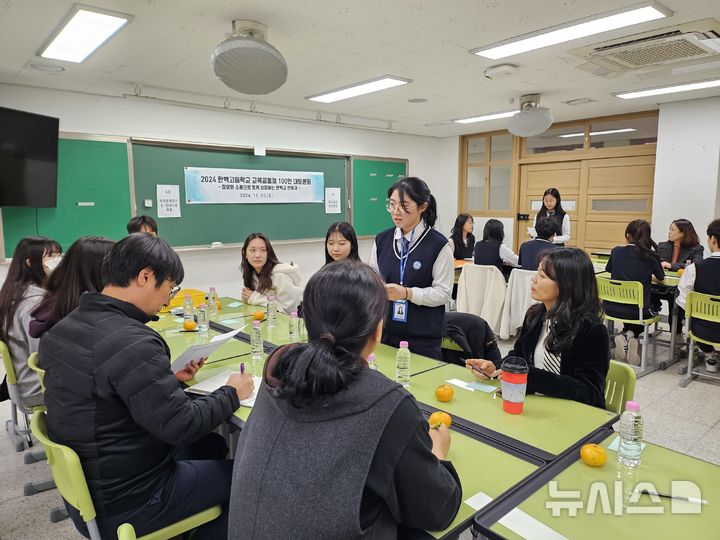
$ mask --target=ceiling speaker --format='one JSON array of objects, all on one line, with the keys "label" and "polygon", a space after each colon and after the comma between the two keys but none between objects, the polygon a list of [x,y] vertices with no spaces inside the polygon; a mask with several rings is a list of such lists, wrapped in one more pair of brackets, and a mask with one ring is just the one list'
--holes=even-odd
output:
[{"label": "ceiling speaker", "polygon": [[233,25],[233,34],[227,39],[218,45],[213,53],[211,60],[215,74],[223,83],[232,89],[245,94],[267,94],[280,88],[286,81],[288,72],[286,61],[278,50],[266,41],[267,27],[261,23],[245,20],[234,20]]},{"label": "ceiling speaker", "polygon": [[553,117],[549,109],[539,106],[540,94],[529,94],[520,97],[520,112],[510,118],[507,125],[508,130],[514,135],[522,137],[528,137],[537,135],[546,131],[553,124]]}]

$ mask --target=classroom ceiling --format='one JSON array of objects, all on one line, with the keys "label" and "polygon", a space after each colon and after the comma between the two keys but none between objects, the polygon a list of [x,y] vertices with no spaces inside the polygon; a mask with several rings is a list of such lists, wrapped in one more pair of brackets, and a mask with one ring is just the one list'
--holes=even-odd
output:
[{"label": "classroom ceiling", "polygon": [[[245,0],[83,0],[85,4],[132,14],[135,19],[80,65],[38,58],[37,51],[74,4],[69,0],[0,0],[0,82],[114,96],[153,98],[266,113],[276,116],[378,128],[439,137],[504,129],[506,120],[460,125],[451,120],[515,109],[520,94],[541,93],[541,106],[549,107],[558,121],[655,109],[658,103],[720,95],[720,88],[681,94],[621,101],[611,93],[720,77],[720,55],[661,69],[632,71],[609,79],[577,68],[586,61],[576,49],[706,19],[720,29],[720,0],[661,0],[661,4],[675,13],[671,17],[495,61],[468,54],[470,49],[570,21],[637,4],[635,0],[458,0],[443,2],[432,0]],[[269,26],[268,39],[284,56],[290,69],[286,84],[269,95],[245,96],[227,88],[214,76],[209,58],[215,47],[230,33],[232,19],[252,19]],[[310,103],[304,97],[387,74],[412,79],[412,84],[331,104]],[[517,73],[489,80],[482,72],[499,62],[516,64]],[[60,74],[34,69],[30,64],[53,64],[66,68]],[[588,98],[590,103],[568,106],[567,101]]]}]

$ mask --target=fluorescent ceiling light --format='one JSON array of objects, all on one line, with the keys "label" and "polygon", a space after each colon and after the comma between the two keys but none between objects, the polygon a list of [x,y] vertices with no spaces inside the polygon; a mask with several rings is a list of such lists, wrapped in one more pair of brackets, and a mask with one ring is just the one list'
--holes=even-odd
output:
[{"label": "fluorescent ceiling light", "polygon": [[75,4],[67,16],[40,49],[39,56],[76,63],[81,63],[120,29],[134,18],[130,15],[83,5]]},{"label": "fluorescent ceiling light", "polygon": [[566,24],[556,26],[501,42],[493,46],[488,46],[470,50],[474,54],[495,60],[542,48],[606,32],[670,16],[672,12],[657,4],[647,2],[640,5],[574,21]]},{"label": "fluorescent ceiling light", "polygon": [[[602,135],[622,133],[633,132],[638,130],[634,128],[621,128],[623,129],[618,129],[599,131],[589,133],[590,136]],[[570,133],[557,136],[560,138],[565,138],[584,137],[585,133]]]},{"label": "fluorescent ceiling light", "polygon": [[656,88],[615,94],[616,97],[624,99],[632,99],[667,94],[720,87],[720,79],[706,81]]},{"label": "fluorescent ceiling light", "polygon": [[354,84],[334,90],[311,96],[306,97],[305,99],[325,103],[331,103],[342,100],[395,87],[399,86],[412,82],[411,80],[388,75],[375,79]]},{"label": "fluorescent ceiling light", "polygon": [[454,120],[454,122],[463,124],[479,122],[487,121],[511,117],[520,112],[519,110],[512,110],[514,111],[509,111],[491,114],[468,118],[462,119]]}]

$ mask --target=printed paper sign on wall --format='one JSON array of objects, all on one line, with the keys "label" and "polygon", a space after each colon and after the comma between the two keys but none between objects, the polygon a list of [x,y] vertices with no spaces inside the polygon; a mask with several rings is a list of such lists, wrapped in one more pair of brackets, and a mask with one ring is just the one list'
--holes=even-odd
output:
[{"label": "printed paper sign on wall", "polygon": [[322,203],[324,192],[324,172],[314,172],[257,170],[184,167],[186,199],[186,204],[227,204],[250,203]]},{"label": "printed paper sign on wall", "polygon": [[157,204],[158,218],[162,218],[181,217],[179,185],[157,185],[156,188]]}]

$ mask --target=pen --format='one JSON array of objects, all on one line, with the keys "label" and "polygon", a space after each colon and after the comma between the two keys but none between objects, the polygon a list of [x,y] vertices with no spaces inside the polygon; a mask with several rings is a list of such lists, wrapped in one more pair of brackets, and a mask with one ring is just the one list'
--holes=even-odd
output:
[{"label": "pen", "polygon": [[487,375],[487,374],[475,366],[471,364],[469,364],[472,370],[476,371],[479,373],[480,373],[486,377],[490,380],[493,380],[497,377]]},{"label": "pen", "polygon": [[216,359],[217,360],[206,361],[204,365],[206,365],[218,362],[225,362],[234,358],[236,358],[250,355],[249,351],[248,353],[244,353],[228,357]]},{"label": "pen", "polygon": [[240,370],[241,374],[244,374],[245,369],[245,365],[243,361],[241,364],[240,362]]},{"label": "pen", "polygon": [[645,494],[651,496],[656,496],[664,498],[679,500],[702,505],[708,505],[707,500],[693,497],[682,496],[678,495],[667,494],[646,490],[648,489],[643,489],[640,494]]}]

